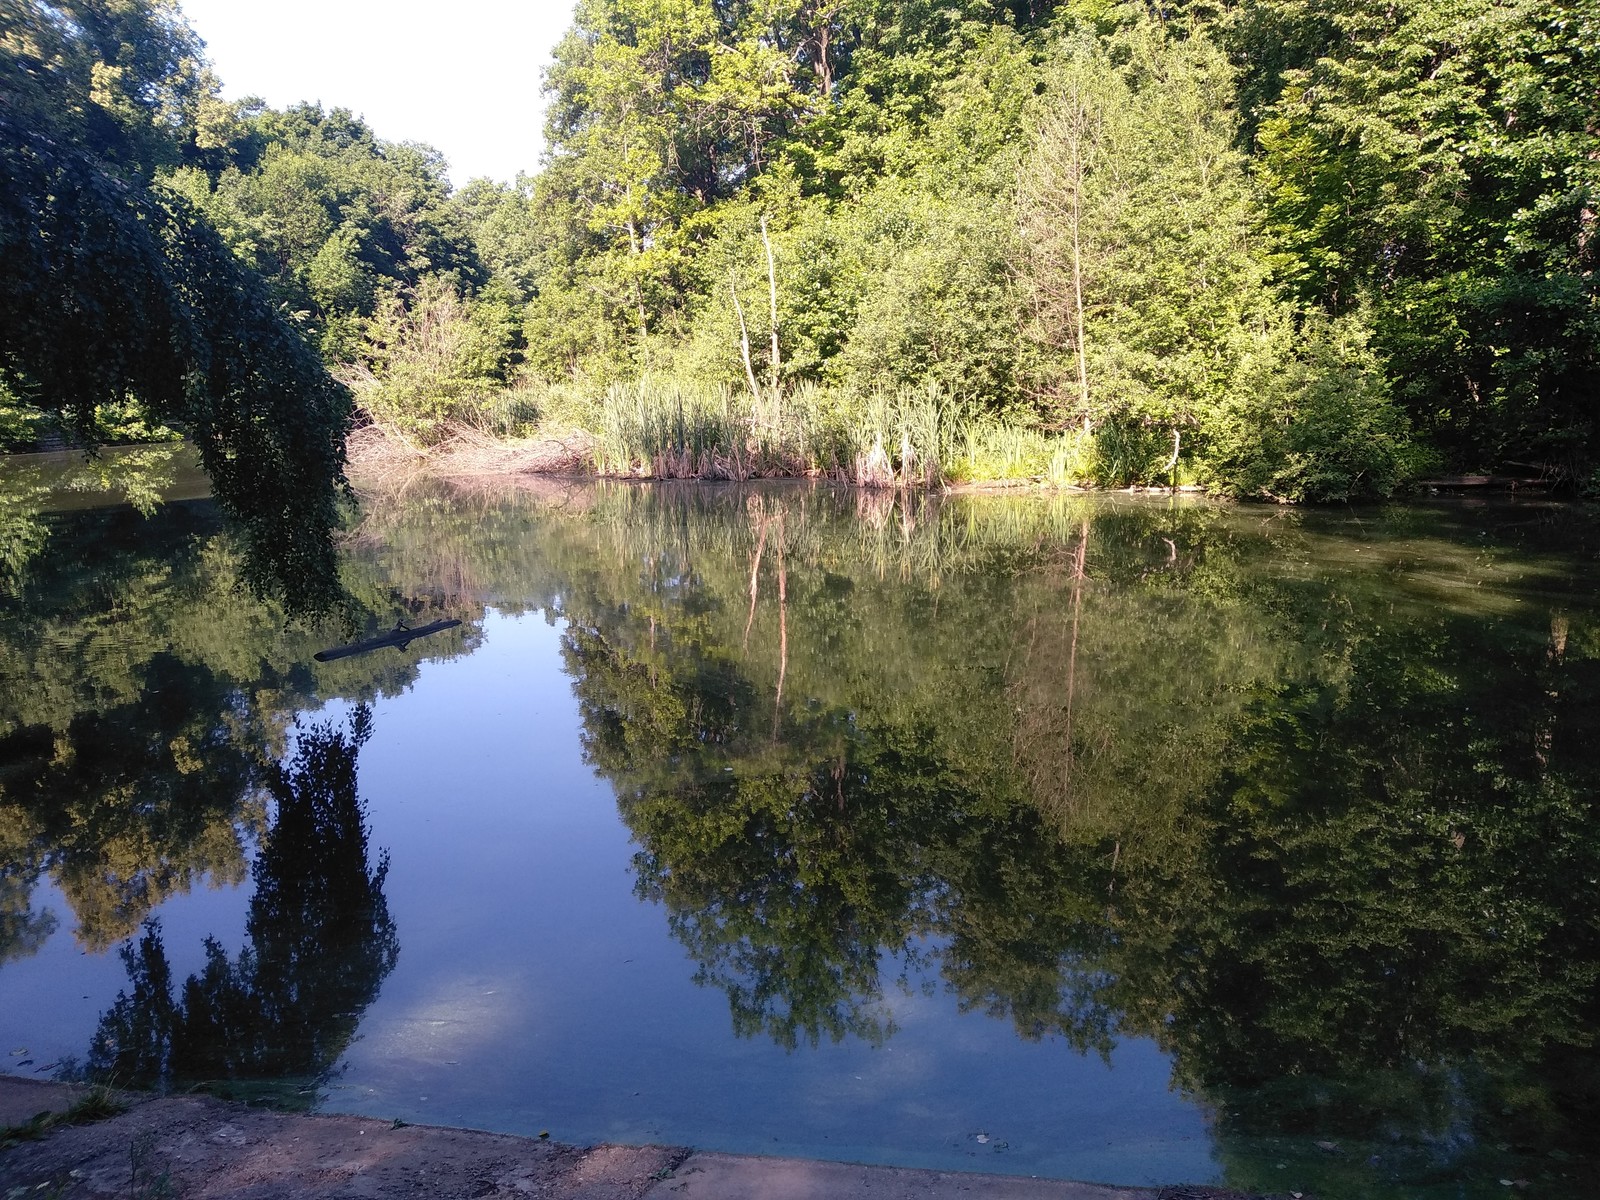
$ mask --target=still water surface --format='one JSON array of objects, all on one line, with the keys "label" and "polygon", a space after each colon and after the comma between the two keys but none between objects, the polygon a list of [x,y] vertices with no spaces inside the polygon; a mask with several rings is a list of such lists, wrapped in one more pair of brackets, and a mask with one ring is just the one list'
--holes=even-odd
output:
[{"label": "still water surface", "polygon": [[1597,1106],[1600,838],[1594,812],[1600,749],[1600,526],[1583,510],[1527,503],[1307,513],[1116,497],[898,499],[802,488],[557,486],[464,493],[428,483],[369,497],[347,552],[356,633],[457,616],[463,627],[411,645],[320,665],[311,655],[355,634],[294,626],[237,589],[239,559],[204,499],[173,500],[148,517],[59,490],[55,466],[37,461],[9,466],[0,680],[0,1069],[212,1088],[277,1104],[519,1132],[1142,1183],[1198,1182],[1354,1197],[1503,1195],[1519,1179],[1542,1195],[1583,1195]]}]

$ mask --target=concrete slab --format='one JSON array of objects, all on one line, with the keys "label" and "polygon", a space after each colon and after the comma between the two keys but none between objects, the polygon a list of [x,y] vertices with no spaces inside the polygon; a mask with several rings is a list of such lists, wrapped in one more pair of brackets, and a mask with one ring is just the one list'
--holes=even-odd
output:
[{"label": "concrete slab", "polygon": [[0,1152],[0,1191],[63,1188],[62,1196],[87,1200],[165,1195],[195,1200],[229,1197],[241,1200],[368,1200],[534,1196],[563,1200],[639,1200],[687,1154],[669,1147],[604,1147],[589,1149],[483,1132],[411,1126],[359,1118],[275,1113],[197,1096],[154,1099],[123,1114],[90,1124],[57,1128],[41,1139],[25,1141]]},{"label": "concrete slab", "polygon": [[1142,1189],[1120,1188],[1067,1181],[857,1165],[786,1158],[772,1158],[697,1152],[688,1157],[651,1196],[651,1200],[856,1200],[971,1200],[978,1196],[1000,1200],[1151,1200],[1157,1193]]}]

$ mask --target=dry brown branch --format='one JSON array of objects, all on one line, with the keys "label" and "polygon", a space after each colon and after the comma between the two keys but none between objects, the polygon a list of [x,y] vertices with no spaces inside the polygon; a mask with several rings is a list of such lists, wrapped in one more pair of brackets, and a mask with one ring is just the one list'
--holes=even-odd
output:
[{"label": "dry brown branch", "polygon": [[361,485],[390,483],[397,476],[423,473],[444,478],[530,475],[591,474],[593,436],[579,431],[563,437],[549,436],[533,439],[501,439],[465,425],[451,425],[446,438],[424,452],[372,425],[354,432],[347,441],[351,476]]}]

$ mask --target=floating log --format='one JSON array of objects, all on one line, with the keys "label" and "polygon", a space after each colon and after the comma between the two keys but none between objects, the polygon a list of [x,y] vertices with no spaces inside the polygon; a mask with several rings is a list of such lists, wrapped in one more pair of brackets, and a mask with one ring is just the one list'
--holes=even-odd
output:
[{"label": "floating log", "polygon": [[406,649],[412,640],[458,626],[462,623],[459,619],[446,619],[415,628],[408,627],[402,622],[398,622],[394,630],[375,637],[316,653],[313,658],[320,662],[327,662],[392,646],[402,650]]}]

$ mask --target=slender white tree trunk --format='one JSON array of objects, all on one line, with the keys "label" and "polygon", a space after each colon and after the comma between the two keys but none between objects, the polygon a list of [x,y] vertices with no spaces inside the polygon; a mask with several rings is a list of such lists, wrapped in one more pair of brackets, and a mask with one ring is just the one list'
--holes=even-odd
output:
[{"label": "slender white tree trunk", "polygon": [[735,278],[730,273],[730,292],[737,316],[740,330],[742,356],[748,384],[751,390],[755,407],[754,414],[759,423],[761,392],[753,370],[748,330],[742,305],[737,295]]},{"label": "slender white tree trunk", "polygon": [[1087,363],[1086,336],[1084,309],[1081,232],[1082,163],[1079,146],[1074,148],[1074,179],[1072,195],[1072,243],[1073,265],[1074,333],[1077,355],[1083,432],[1088,435],[1092,431]]},{"label": "slender white tree trunk", "polygon": [[777,302],[777,293],[774,256],[768,230],[768,217],[763,214],[760,219],[761,234],[765,250],[769,281],[770,328],[771,342],[769,369],[769,383],[774,401],[778,397],[781,362]]}]

